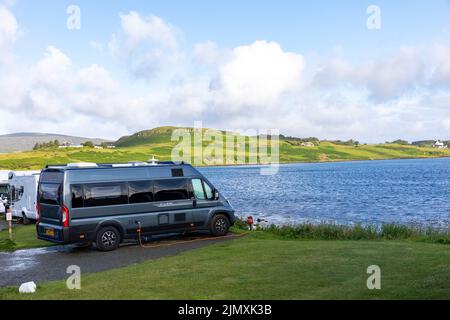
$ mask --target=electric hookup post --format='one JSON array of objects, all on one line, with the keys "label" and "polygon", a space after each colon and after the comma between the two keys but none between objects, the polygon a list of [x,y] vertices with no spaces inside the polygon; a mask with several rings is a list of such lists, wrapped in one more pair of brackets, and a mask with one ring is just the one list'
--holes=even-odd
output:
[{"label": "electric hookup post", "polygon": [[9,238],[12,242],[13,238],[12,229],[12,212],[9,206],[6,209],[6,219],[8,223],[9,233]]}]

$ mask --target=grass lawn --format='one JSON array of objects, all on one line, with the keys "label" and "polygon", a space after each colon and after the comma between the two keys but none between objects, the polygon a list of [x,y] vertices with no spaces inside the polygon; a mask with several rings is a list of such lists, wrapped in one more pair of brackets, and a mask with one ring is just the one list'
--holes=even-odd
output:
[{"label": "grass lawn", "polygon": [[[0,288],[0,299],[218,299],[420,299],[450,299],[450,251],[448,245],[434,244],[410,241],[317,241],[283,240],[270,235],[253,234],[244,238],[214,245],[173,256],[100,273],[82,275],[82,290],[72,291],[65,288],[65,281],[60,281],[38,284],[38,292],[33,295],[19,295],[17,288]],[[369,265],[377,265],[381,267],[381,290],[369,291],[366,286],[368,275],[366,271]]]},{"label": "grass lawn", "polygon": [[[0,251],[12,251],[29,248],[35,248],[51,246],[52,244],[48,242],[37,239],[34,225],[29,225],[25,226],[21,225],[15,225],[13,231],[13,239],[12,243],[9,239],[8,228],[0,232]],[[5,217],[0,217],[3,219]]]}]

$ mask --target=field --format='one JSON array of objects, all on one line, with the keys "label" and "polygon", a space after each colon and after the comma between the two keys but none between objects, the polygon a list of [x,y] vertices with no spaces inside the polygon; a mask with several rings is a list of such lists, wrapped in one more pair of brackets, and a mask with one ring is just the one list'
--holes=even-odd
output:
[{"label": "field", "polygon": [[[160,160],[171,160],[172,149],[179,143],[171,140],[171,134],[174,128],[168,127],[151,130],[118,140],[117,149],[94,149],[90,148],[74,149],[49,149],[6,154],[0,154],[0,169],[11,170],[27,170],[40,169],[49,164],[62,164],[74,162],[91,162],[104,163],[138,161],[146,161],[153,156]],[[281,139],[279,143],[280,155],[279,159],[281,163],[298,162],[318,162],[364,160],[373,160],[415,158],[450,157],[450,149],[438,149],[396,144],[362,145],[357,146],[336,144],[331,142],[321,142],[319,146],[309,147],[303,147],[293,143],[288,139]],[[256,138],[246,138],[247,150],[236,147],[229,148],[224,147],[224,154],[234,156],[235,160],[239,156],[245,159],[246,163],[260,163],[265,161],[256,157],[256,153],[248,150],[248,144],[254,143]],[[262,146],[271,145],[270,141],[266,143],[261,143]],[[205,162],[200,165],[215,164],[210,162]],[[203,142],[204,147],[209,143]]]},{"label": "field", "polygon": [[[0,289],[0,299],[189,299],[250,299],[254,300],[267,299],[450,299],[450,250],[444,245],[407,241],[305,241],[280,239],[266,235],[262,236],[255,233],[244,238],[203,248],[173,256],[100,273],[82,275],[81,290],[71,291],[66,288],[65,281],[60,281],[38,284],[38,293],[31,295],[18,294],[17,288],[8,288]],[[372,265],[378,265],[381,269],[381,290],[368,290],[366,283],[368,277],[367,268]]]}]

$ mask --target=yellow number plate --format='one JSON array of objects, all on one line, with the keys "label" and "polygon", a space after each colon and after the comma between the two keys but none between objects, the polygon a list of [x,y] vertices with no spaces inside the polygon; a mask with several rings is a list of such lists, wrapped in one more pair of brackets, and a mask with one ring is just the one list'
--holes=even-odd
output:
[{"label": "yellow number plate", "polygon": [[45,231],[45,235],[53,237],[55,236],[55,231],[51,229],[46,229]]}]

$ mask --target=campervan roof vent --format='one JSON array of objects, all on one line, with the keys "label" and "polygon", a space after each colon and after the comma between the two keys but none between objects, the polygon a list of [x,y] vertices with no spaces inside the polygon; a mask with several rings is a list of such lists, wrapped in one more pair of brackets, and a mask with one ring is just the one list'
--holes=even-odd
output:
[{"label": "campervan roof vent", "polygon": [[71,163],[67,164],[67,167],[70,168],[87,168],[98,167],[96,163],[87,163],[81,162],[83,163]]}]

